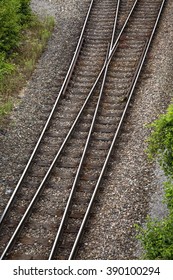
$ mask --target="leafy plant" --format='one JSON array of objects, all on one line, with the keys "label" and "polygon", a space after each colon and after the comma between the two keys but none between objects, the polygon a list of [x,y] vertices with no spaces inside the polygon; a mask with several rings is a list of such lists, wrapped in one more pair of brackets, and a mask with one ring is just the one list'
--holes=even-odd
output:
[{"label": "leafy plant", "polygon": [[169,179],[164,185],[165,192],[164,197],[164,201],[166,204],[169,212],[167,216],[161,220],[157,219],[153,220],[148,216],[146,224],[144,228],[139,226],[137,228],[139,232],[137,237],[141,242],[145,252],[143,257],[146,259],[160,259],[173,260],[173,185],[172,181],[173,177],[173,103],[168,108],[166,114],[161,115],[157,120],[150,125],[152,129],[151,135],[148,140],[148,150],[147,150],[149,158],[153,160],[158,160],[165,173]]},{"label": "leafy plant", "polygon": [[172,260],[173,258],[173,206],[172,202],[173,198],[172,194],[173,190],[173,186],[170,182],[168,183],[167,181],[165,189],[166,195],[166,201],[170,211],[169,210],[169,215],[160,221],[156,219],[152,220],[149,216],[147,220],[145,227],[137,227],[139,233],[137,237],[141,242],[145,252],[143,258],[146,259],[161,259]]},{"label": "leafy plant", "polygon": [[4,75],[12,73],[13,70],[14,72],[15,66],[13,64],[9,63],[6,61],[6,57],[4,53],[0,53],[0,81],[2,81],[2,80],[4,76]]},{"label": "leafy plant", "polygon": [[30,0],[20,0],[20,6],[19,11],[21,20],[21,24],[23,24],[29,21],[30,21],[31,15]]},{"label": "leafy plant", "polygon": [[0,107],[0,114],[1,116],[5,116],[7,114],[11,111],[13,105],[11,100],[9,100],[6,102],[1,106]]},{"label": "leafy plant", "polygon": [[168,108],[167,113],[160,116],[160,118],[158,119],[150,125],[153,131],[152,131],[151,135],[148,140],[149,145],[148,146],[148,154],[150,159],[156,159],[158,160],[166,175],[167,175],[173,178],[173,104],[171,104]]},{"label": "leafy plant", "polygon": [[[12,101],[13,99],[25,85],[30,76],[34,69],[37,61],[43,51],[48,39],[50,36],[54,26],[54,19],[51,17],[46,17],[44,21],[40,21],[34,14],[29,15],[27,19],[28,21],[23,24],[20,34],[20,39],[16,45],[9,51],[0,51],[0,121],[2,124],[3,117],[9,113],[12,107]],[[29,3],[31,1],[25,1],[25,4]],[[0,0],[0,4],[2,4],[3,0]],[[23,11],[27,11],[27,9],[23,9]]]},{"label": "leafy plant", "polygon": [[20,4],[19,0],[1,0],[0,3],[0,52],[9,52],[12,48],[16,47],[19,41],[19,37],[21,28],[20,23],[20,16],[19,12]]}]

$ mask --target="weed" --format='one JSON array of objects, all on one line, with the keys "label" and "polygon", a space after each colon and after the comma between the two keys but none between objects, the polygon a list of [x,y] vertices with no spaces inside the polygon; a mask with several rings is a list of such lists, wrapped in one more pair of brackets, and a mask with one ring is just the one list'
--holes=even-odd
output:
[{"label": "weed", "polygon": [[13,51],[7,56],[4,51],[0,53],[0,120],[9,113],[12,107],[12,97],[16,97],[21,89],[24,87],[27,81],[30,77],[40,56],[43,51],[53,29],[54,25],[54,20],[52,17],[48,17],[42,22],[34,15],[30,15],[30,21],[24,25],[25,29],[22,30],[20,36],[20,41]]},{"label": "weed", "polygon": [[7,115],[11,110],[13,105],[12,101],[8,100],[7,102],[3,103],[4,104],[0,106],[0,115],[3,116]]},{"label": "weed", "polygon": [[150,159],[159,161],[161,166],[165,173],[168,177],[168,181],[164,185],[165,192],[164,199],[164,203],[166,203],[169,212],[167,216],[161,220],[156,219],[154,220],[148,217],[144,228],[137,225],[137,229],[139,233],[137,237],[141,242],[145,252],[143,258],[146,259],[160,259],[173,260],[173,181],[172,183],[173,175],[173,103],[168,108],[166,114],[161,115],[157,120],[150,125],[152,129],[151,135],[148,140],[148,149],[147,151]]}]

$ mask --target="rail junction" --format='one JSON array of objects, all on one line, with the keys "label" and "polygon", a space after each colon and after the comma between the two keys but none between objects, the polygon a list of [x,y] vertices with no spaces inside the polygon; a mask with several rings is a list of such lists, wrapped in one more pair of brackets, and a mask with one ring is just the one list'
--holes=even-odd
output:
[{"label": "rail junction", "polygon": [[[132,97],[135,92],[135,88],[166,1],[160,0],[135,0],[129,1],[130,5],[126,5],[126,0],[91,0],[86,17],[74,55],[60,91],[34,149],[15,189],[5,209],[0,218],[0,237],[1,259],[27,258],[30,254],[32,259],[75,259],[80,246],[87,222],[90,217],[93,204],[96,199],[116,142],[121,130]],[[64,194],[63,208],[55,203],[60,192]],[[32,255],[32,247],[36,245],[39,250]],[[47,220],[45,213],[49,213],[49,220]],[[33,237],[37,231],[38,238]]]}]

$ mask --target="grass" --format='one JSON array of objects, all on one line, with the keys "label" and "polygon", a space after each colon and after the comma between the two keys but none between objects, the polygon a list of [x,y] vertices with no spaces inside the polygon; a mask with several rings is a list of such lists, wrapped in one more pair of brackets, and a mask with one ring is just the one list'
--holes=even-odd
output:
[{"label": "grass", "polygon": [[0,122],[3,122],[5,116],[9,114],[13,107],[13,102],[18,95],[20,91],[26,84],[32,73],[35,68],[36,64],[44,49],[51,34],[54,27],[54,21],[53,17],[47,17],[42,23],[37,17],[33,15],[31,21],[28,26],[23,29],[20,42],[18,46],[10,55],[7,60],[4,61],[3,58],[1,59],[0,68],[3,69],[3,74],[0,70]]},{"label": "grass", "polygon": [[13,106],[12,100],[9,99],[8,101],[4,102],[5,103],[1,105],[0,108],[0,116],[2,117],[6,115],[12,110]]}]

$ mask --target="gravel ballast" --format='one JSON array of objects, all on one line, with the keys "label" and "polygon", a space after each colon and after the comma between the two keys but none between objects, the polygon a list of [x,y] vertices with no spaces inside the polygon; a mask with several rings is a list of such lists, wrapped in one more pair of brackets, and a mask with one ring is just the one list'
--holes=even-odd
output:
[{"label": "gravel ballast", "polygon": [[[149,53],[129,111],[119,142],[115,149],[107,174],[98,197],[98,201],[93,210],[94,214],[88,224],[88,232],[84,236],[82,248],[78,254],[77,259],[134,259],[139,258],[140,254],[135,236],[134,223],[145,223],[145,218],[147,214],[161,218],[166,212],[165,207],[160,207],[163,193],[162,187],[163,175],[158,166],[149,164],[145,154],[146,145],[145,140],[150,132],[145,125],[157,118],[159,114],[165,111],[171,99],[173,82],[173,75],[172,70],[173,62],[172,58],[173,48],[172,44],[173,38],[173,21],[172,17],[173,7],[172,1],[168,0]],[[0,170],[1,174],[0,193],[0,213],[2,212],[18,179],[19,175],[36,141],[39,134],[37,125],[39,120],[40,126],[43,126],[45,117],[44,104],[47,99],[53,99],[60,87],[75,48],[88,5],[90,1],[64,0],[44,0],[38,1],[32,0],[32,8],[39,16],[51,15],[55,17],[55,29],[46,49],[40,60],[34,73],[26,88],[22,93],[20,99],[10,117],[10,124],[4,128],[0,135],[1,141],[1,163]]]},{"label": "gravel ballast", "polygon": [[33,0],[31,2],[33,10],[41,17],[46,16],[53,16],[55,19],[55,26],[53,34],[49,41],[46,49],[41,58],[31,79],[25,89],[22,90],[19,95],[19,99],[15,103],[15,107],[10,117],[10,123],[7,127],[3,127],[0,132],[1,144],[0,150],[1,154],[1,163],[0,167],[1,179],[0,195],[2,199],[0,201],[0,214],[4,208],[19,178],[19,172],[22,172],[24,163],[26,163],[29,156],[40,133],[50,109],[46,112],[47,108],[43,105],[49,100],[52,105],[54,100],[55,100],[61,86],[74,52],[81,29],[87,11],[89,0],[85,0],[81,5],[80,1],[48,1],[50,0],[37,1]]},{"label": "gravel ballast", "polygon": [[135,91],[135,95],[124,126],[123,132],[119,138],[119,143],[115,149],[107,176],[102,185],[102,190],[98,196],[99,200],[95,208],[95,214],[88,224],[88,228],[91,229],[84,238],[84,243],[78,257],[80,259],[137,259],[141,257],[141,251],[135,237],[135,233],[134,224],[141,224],[145,223],[145,218],[148,214],[154,217],[162,218],[167,213],[165,205],[162,205],[163,193],[162,185],[164,177],[158,166],[149,164],[145,153],[146,145],[145,141],[150,133],[145,124],[150,123],[162,113],[164,113],[171,99],[172,94],[173,80],[172,66],[173,62],[172,57],[173,49],[172,45],[173,31],[171,14],[173,9],[173,3],[168,0],[155,37],[148,55],[146,63],[139,82]]}]

